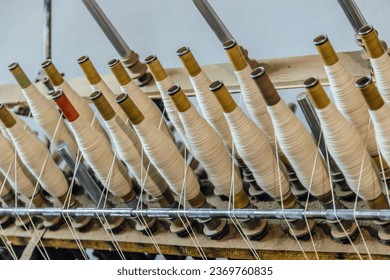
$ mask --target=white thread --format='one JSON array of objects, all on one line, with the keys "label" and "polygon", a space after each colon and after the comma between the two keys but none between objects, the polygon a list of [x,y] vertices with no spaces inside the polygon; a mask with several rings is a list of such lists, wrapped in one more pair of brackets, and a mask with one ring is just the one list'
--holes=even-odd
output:
[{"label": "white thread", "polygon": [[133,125],[134,128],[140,139],[145,152],[152,163],[164,178],[170,187],[179,196],[183,190],[183,186],[185,186],[187,196],[185,198],[186,200],[190,200],[196,197],[200,192],[200,187],[196,178],[191,168],[186,166],[183,158],[174,143],[163,133],[156,127],[150,124],[145,117],[144,121],[137,125]]},{"label": "white thread", "polygon": [[382,107],[376,110],[368,110],[371,117],[373,125],[375,128],[375,133],[378,144],[382,155],[388,163],[390,160],[390,108],[385,102]]},{"label": "white thread", "polygon": [[[35,86],[34,84],[30,84],[27,88],[22,89],[22,92],[26,99],[29,105],[30,110],[36,122],[42,129],[48,139],[57,147],[60,142],[66,143],[71,150],[71,151],[76,152],[78,148],[76,143],[73,137],[64,122],[61,118],[61,114],[49,100],[43,96]],[[53,139],[55,129],[58,125],[58,131]],[[58,124],[58,120],[61,122]]]},{"label": "white thread", "polygon": [[374,71],[376,80],[376,84],[379,91],[382,97],[387,104],[390,105],[390,58],[387,52],[385,52],[381,57],[377,58],[370,58],[370,61]]},{"label": "white thread", "polygon": [[[322,127],[324,138],[327,144],[329,151],[343,173],[348,184],[353,191],[363,199],[369,201],[377,198],[382,192],[380,182],[378,179],[378,175],[375,171],[367,151],[361,138],[355,129],[341,114],[331,102],[326,108],[320,109],[316,109]],[[360,176],[361,178],[359,194],[357,192],[357,187],[359,186]]]},{"label": "white thread", "polygon": [[128,120],[127,119],[127,116],[123,110],[121,108],[116,102],[115,100],[116,96],[113,92],[108,86],[102,78],[97,84],[91,85],[90,84],[92,91],[97,91],[97,90],[101,91],[119,118],[120,118],[124,121]]},{"label": "white thread", "polygon": [[235,192],[236,194],[242,191],[242,182],[236,168],[233,169],[233,182],[232,181],[232,163],[229,155],[220,137],[208,123],[202,118],[192,104],[186,112],[179,112],[179,115],[184,127],[187,140],[191,152],[208,174],[208,178],[212,184],[226,195],[229,195],[230,189],[230,185],[233,183]]},{"label": "white thread", "polygon": [[220,106],[218,101],[214,94],[210,91],[209,86],[211,83],[211,81],[202,69],[197,76],[190,76],[190,80],[196,94],[196,98],[198,102],[204,117],[207,121],[215,130],[222,139],[224,144],[228,150],[231,155],[232,149],[232,138],[229,127],[223,113],[222,107]]},{"label": "white thread", "polygon": [[[276,200],[280,200],[285,195],[290,191],[289,183],[285,175],[285,174],[279,170],[280,168],[276,161],[272,147],[264,133],[257,127],[255,123],[248,118],[238,106],[230,113],[224,113],[227,119],[232,135],[235,146],[244,161],[252,172],[255,179],[259,186],[267,193]],[[280,171],[280,179],[275,175]],[[279,184],[281,185],[282,193],[279,190]]]},{"label": "white thread", "polygon": [[154,167],[150,165],[149,172],[146,172],[146,169],[149,164],[149,160],[145,157],[141,160],[142,152],[142,147],[139,139],[136,133],[117,116],[105,122],[109,131],[119,157],[126,165],[134,176],[140,186],[144,186],[146,192],[155,197],[160,197],[167,189],[167,185],[164,180]]},{"label": "white thread", "polygon": [[[1,184],[0,193],[0,197],[3,197],[10,194],[12,188],[11,187],[5,175],[1,173],[0,174],[0,186]],[[8,205],[6,206],[10,206],[12,205]]]},{"label": "white thread", "polygon": [[93,111],[86,100],[81,97],[78,93],[74,91],[72,87],[64,80],[62,84],[58,86],[54,86],[55,90],[62,89],[76,110],[83,119],[100,133],[106,137],[105,140],[109,142],[106,132],[104,130],[101,126],[99,122],[100,121],[95,120],[95,115]]},{"label": "white thread", "polygon": [[326,72],[330,83],[330,88],[336,105],[340,112],[353,126],[358,132],[364,142],[367,138],[367,148],[371,156],[377,156],[378,153],[373,125],[367,130],[368,125],[370,121],[370,118],[367,105],[363,97],[355,85],[353,77],[348,73],[341,61],[339,61],[330,66],[324,66]]},{"label": "white thread", "polygon": [[282,99],[277,104],[267,107],[273,122],[276,136],[281,149],[292,165],[300,181],[306,189],[310,191],[312,195],[317,197],[322,196],[330,192],[330,184],[328,175],[324,164],[320,157],[318,157],[318,151],[313,139],[309,133],[303,125],[290,109],[289,109]]},{"label": "white thread", "polygon": [[168,89],[175,84],[171,80],[168,75],[164,80],[160,81],[156,81],[156,84],[160,92],[162,99],[164,103],[165,109],[168,115],[170,120],[180,135],[182,139],[185,139],[185,134],[182,122],[181,121],[174,103],[173,102],[167,93]]},{"label": "white thread", "polygon": [[251,117],[251,118],[264,133],[267,137],[273,148],[275,147],[274,130],[271,118],[267,110],[265,102],[260,91],[255,82],[251,77],[252,70],[248,64],[243,70],[238,71],[234,71],[240,85],[241,90],[241,94],[244,100],[247,109]]},{"label": "white thread", "polygon": [[[121,90],[129,95],[129,96],[140,110],[145,113],[145,118],[150,119],[150,123],[161,130],[167,136],[174,141],[175,141],[173,136],[166,124],[162,115],[158,107],[132,80],[129,83],[123,86],[120,86]],[[160,123],[162,123],[161,125],[160,127]]]},{"label": "white thread", "polygon": [[[22,169],[19,163],[19,156],[14,157],[14,152],[15,154],[14,148],[8,140],[1,135],[0,136],[0,169],[3,174],[8,180],[16,193],[22,194],[29,198],[33,197],[34,190],[34,186],[33,184],[26,175]],[[15,165],[15,157],[17,162]]]},{"label": "white thread", "polygon": [[29,132],[22,127],[20,122],[17,121],[13,127],[7,129],[17,151],[22,161],[34,176],[34,177],[38,179],[42,187],[53,196],[59,198],[68,192],[68,184],[62,172],[51,157],[47,148]]},{"label": "white thread", "polygon": [[[112,178],[108,177],[110,170],[111,164],[114,159],[114,155],[109,145],[101,134],[89,126],[87,122],[86,123],[80,115],[76,120],[69,122],[71,128],[74,134],[80,150],[84,157],[96,174],[99,179],[106,188],[115,195],[119,197],[124,197],[132,190],[131,181],[127,174],[123,165],[117,160],[114,165],[112,173]],[[106,184],[110,178],[110,185]]]}]

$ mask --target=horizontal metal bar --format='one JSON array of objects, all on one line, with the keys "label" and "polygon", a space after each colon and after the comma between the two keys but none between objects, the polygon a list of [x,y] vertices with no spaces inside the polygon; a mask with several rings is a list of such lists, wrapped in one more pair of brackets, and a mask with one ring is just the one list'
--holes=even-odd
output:
[{"label": "horizontal metal bar", "polygon": [[52,208],[0,208],[0,216],[24,216],[28,215],[35,216],[78,216],[91,217],[98,216],[127,217],[132,218],[141,216],[145,216],[159,218],[174,218],[178,217],[201,218],[226,218],[249,219],[255,218],[268,219],[319,219],[334,220],[338,219],[343,220],[369,220],[390,221],[390,210],[364,210],[342,209],[315,210],[295,209],[275,209],[271,210],[251,209],[212,209],[208,208],[202,209],[183,209],[161,208],[140,209],[122,208],[101,209],[91,208],[78,208],[74,209]]}]

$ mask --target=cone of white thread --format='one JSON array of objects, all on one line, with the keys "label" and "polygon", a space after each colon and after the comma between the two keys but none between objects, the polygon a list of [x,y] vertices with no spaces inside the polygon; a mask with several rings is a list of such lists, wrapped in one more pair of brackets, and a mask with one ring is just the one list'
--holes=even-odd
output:
[{"label": "cone of white thread", "polygon": [[20,122],[16,121],[12,114],[8,111],[4,105],[0,103],[0,118],[7,128],[7,130],[20,157],[23,162],[45,190],[54,197],[60,198],[67,194],[68,190],[68,183],[62,172],[51,157],[47,148],[29,132],[23,128]]},{"label": "cone of white thread", "polygon": [[132,189],[131,180],[127,174],[125,168],[114,155],[109,145],[101,134],[91,127],[89,125],[82,117],[73,106],[62,90],[57,90],[52,96],[53,99],[57,104],[67,119],[75,137],[81,152],[84,158],[89,164],[103,185],[113,194],[121,198],[126,197],[133,191]]},{"label": "cone of white thread", "polygon": [[292,165],[300,181],[307,190],[315,197],[323,197],[331,191],[329,178],[327,170],[314,141],[310,134],[301,122],[280,97],[262,66],[252,71],[252,76],[262,93],[274,125],[276,137],[282,151]]},{"label": "cone of white thread", "polygon": [[108,64],[110,69],[116,78],[120,86],[121,91],[127,93],[134,101],[138,108],[142,109],[145,113],[146,118],[150,119],[150,123],[160,129],[161,131],[175,142],[174,137],[168,127],[161,112],[157,106],[132,80],[123,66],[121,62],[117,59],[112,59]]},{"label": "cone of white thread", "polygon": [[266,192],[277,201],[281,201],[290,191],[289,183],[285,175],[280,169],[275,157],[272,147],[264,133],[258,128],[254,122],[250,120],[236,104],[221,81],[215,81],[210,86],[211,91],[214,92],[224,111],[225,116],[229,125],[235,146],[238,152],[252,172],[257,184]]},{"label": "cone of white thread", "polygon": [[222,193],[227,196],[229,196],[231,189],[232,183],[235,195],[243,190],[242,182],[236,169],[232,165],[233,163],[220,137],[214,130],[200,115],[191,103],[178,85],[174,85],[167,91],[176,106],[185,131],[186,138],[191,152],[202,165],[208,174],[208,178],[213,185]]},{"label": "cone of white thread", "polygon": [[[14,148],[8,140],[1,135],[0,136],[0,155],[1,153],[0,162],[0,170],[3,175],[7,178],[15,192],[24,195],[29,198],[33,197],[34,189],[34,185],[26,175],[21,167],[20,159],[17,154],[15,158],[15,152]],[[16,158],[16,163],[14,162]]]},{"label": "cone of white thread", "polygon": [[203,116],[206,120],[214,129],[222,139],[230,154],[232,151],[232,138],[229,127],[223,113],[223,111],[216,98],[209,88],[211,81],[204,71],[200,67],[192,53],[188,47],[183,47],[177,50],[177,53],[188,73],[190,80],[195,92],[197,100],[202,112]]},{"label": "cone of white thread", "polygon": [[369,76],[364,76],[356,81],[356,85],[360,90],[361,94],[364,98],[367,103],[375,132],[376,137],[381,153],[388,163],[390,159],[390,107],[385,103],[378,90],[374,84]]},{"label": "cone of white thread", "polygon": [[250,76],[252,71],[235,40],[230,40],[224,43],[224,48],[234,68],[234,72],[238,80],[240,87],[242,96],[247,109],[252,119],[256,124],[264,133],[267,137],[273,148],[275,147],[274,130],[271,118],[267,110],[265,102],[257,86]]},{"label": "cone of white thread", "polygon": [[205,200],[201,193],[199,184],[191,168],[189,168],[174,143],[170,140],[166,134],[162,133],[156,126],[152,125],[150,120],[144,116],[136,105],[125,92],[117,96],[117,101],[127,115],[139,137],[145,152],[152,163],[157,169],[174,192],[180,196],[184,193],[185,195],[184,199],[188,201],[192,207],[199,207],[203,205]]},{"label": "cone of white thread", "polygon": [[184,129],[177,111],[175,106],[170,98],[167,93],[167,90],[173,85],[172,81],[158,59],[156,55],[151,55],[146,58],[145,62],[149,70],[153,76],[160,93],[162,99],[164,104],[164,106],[170,120],[175,128],[178,132],[182,139],[185,139],[185,134]]},{"label": "cone of white thread", "polygon": [[55,104],[51,101],[43,96],[43,95],[28,78],[17,62],[10,64],[8,68],[16,79],[22,89],[22,92],[25,97],[35,121],[42,129],[48,139],[57,147],[59,143],[64,142],[75,154],[78,148],[75,140],[65,124],[59,111],[55,108]]},{"label": "cone of white thread", "polygon": [[95,115],[93,111],[86,100],[81,97],[63,78],[55,66],[50,59],[46,59],[41,65],[43,69],[53,85],[55,90],[61,89],[64,93],[65,92],[67,96],[73,105],[85,121],[97,131],[101,134],[104,135],[105,139],[109,142],[109,140],[106,133],[102,127],[97,119],[95,119]]},{"label": "cone of white thread", "polygon": [[321,123],[323,133],[326,144],[329,151],[343,173],[350,188],[363,199],[367,201],[376,200],[382,193],[382,189],[378,174],[373,167],[371,159],[360,136],[353,126],[347,121],[330,101],[321,85],[319,83],[317,78],[311,77],[304,82],[304,85],[314,103],[318,117]]},{"label": "cone of white thread", "polygon": [[376,30],[370,24],[359,29],[358,34],[370,58],[370,60],[375,76],[376,80],[376,84],[381,95],[385,102],[390,106],[390,58],[383,46],[382,43],[378,37]]},{"label": "cone of white thread", "polygon": [[354,79],[347,71],[343,64],[339,59],[330,42],[326,35],[320,35],[314,39],[314,43],[322,59],[327,76],[330,84],[330,88],[336,105],[340,112],[353,126],[358,132],[364,142],[367,142],[367,149],[372,157],[378,157],[378,151],[376,143],[374,130],[372,125],[370,125],[370,117],[368,112],[368,108],[363,98],[355,86]]},{"label": "cone of white thread", "polygon": [[92,92],[101,91],[115,112],[118,117],[125,121],[127,120],[127,116],[120,107],[115,101],[116,96],[106,83],[101,77],[97,71],[91,60],[88,56],[81,56],[77,61],[82,70],[86,77],[90,85]]},{"label": "cone of white thread", "polygon": [[118,157],[124,162],[134,176],[140,187],[144,186],[146,192],[155,197],[161,197],[168,187],[165,181],[152,165],[149,166],[149,161],[146,155],[142,156],[142,147],[139,139],[134,130],[128,125],[124,123],[122,119],[118,117],[106,98],[100,91],[96,91],[91,94],[90,98],[94,103],[96,107],[102,116],[110,134],[117,152]]}]

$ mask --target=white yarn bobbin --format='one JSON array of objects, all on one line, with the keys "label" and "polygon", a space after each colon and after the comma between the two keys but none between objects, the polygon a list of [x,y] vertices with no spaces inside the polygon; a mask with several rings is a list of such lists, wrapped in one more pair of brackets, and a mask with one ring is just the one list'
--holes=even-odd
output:
[{"label": "white yarn bobbin", "polygon": [[370,58],[370,60],[375,76],[376,80],[376,84],[382,97],[387,104],[390,105],[390,58],[378,37],[376,30],[370,24],[361,28],[358,33]]},{"label": "white yarn bobbin", "polygon": [[238,80],[245,105],[251,118],[267,137],[273,148],[275,147],[275,136],[271,118],[267,110],[265,102],[257,86],[250,76],[252,71],[241,52],[240,48],[235,40],[229,40],[223,45],[233,65],[235,70],[234,72]]},{"label": "white yarn bobbin", "polygon": [[146,57],[145,62],[153,76],[163,101],[165,109],[171,122],[183,140],[184,142],[185,136],[185,132],[176,108],[174,104],[170,98],[167,93],[168,89],[174,84],[171,79],[162,66],[158,58],[154,55]]},{"label": "white yarn bobbin", "polygon": [[125,124],[122,119],[118,117],[106,98],[100,91],[96,91],[90,95],[90,99],[93,101],[103,118],[111,136],[119,158],[124,162],[134,176],[140,186],[144,186],[146,192],[155,197],[161,197],[168,187],[164,180],[154,167],[152,164],[149,168],[149,160],[145,155],[142,159],[142,146],[136,133],[130,126]]},{"label": "white yarn bobbin", "polygon": [[50,59],[46,59],[41,65],[44,70],[48,76],[53,85],[55,90],[61,89],[64,93],[65,92],[67,96],[75,108],[86,122],[95,129],[106,138],[104,139],[109,142],[109,138],[97,119],[95,119],[95,115],[93,111],[86,100],[81,97],[68,83],[66,80],[64,80]]},{"label": "white yarn bobbin", "polygon": [[170,187],[177,195],[181,196],[183,192],[183,187],[187,189],[185,190],[186,197],[183,199],[191,201],[201,196],[199,184],[191,168],[189,168],[177,148],[173,142],[169,140],[168,136],[163,133],[155,126],[151,124],[149,119],[144,116],[134,102],[129,97],[127,94],[123,93],[117,97],[117,101],[124,110],[133,124],[134,129],[137,133],[141,141],[143,147],[149,159],[164,178]]},{"label": "white yarn bobbin", "polygon": [[120,86],[121,91],[127,93],[134,101],[138,108],[141,108],[145,113],[146,111],[145,117],[151,120],[151,124],[155,126],[161,130],[161,131],[175,142],[174,137],[171,132],[167,126],[163,116],[156,104],[140,89],[130,77],[124,68],[121,62],[117,59],[112,59],[108,64],[110,69],[114,75],[117,79]]},{"label": "white yarn bobbin", "polygon": [[273,123],[277,140],[283,153],[288,159],[295,171],[299,180],[306,189],[315,197],[322,197],[331,191],[329,178],[327,170],[311,135],[295,115],[280,97],[268,76],[263,67],[258,67],[253,71],[251,76],[260,88],[264,98]]},{"label": "white yarn bobbin", "polygon": [[42,187],[50,194],[55,197],[60,198],[67,194],[68,190],[68,183],[62,172],[51,157],[47,148],[29,132],[22,127],[21,123],[15,120],[11,113],[7,110],[2,103],[0,106],[0,117],[7,128],[7,129],[20,158],[33,175],[38,179]]},{"label": "white yarn bobbin", "polygon": [[211,81],[204,71],[201,68],[192,54],[192,53],[188,47],[183,47],[177,50],[177,53],[179,57],[188,71],[190,80],[195,92],[197,100],[201,109],[203,116],[206,120],[214,129],[222,139],[224,144],[231,155],[233,142],[229,127],[223,113],[223,111],[216,98],[209,88]]},{"label": "white yarn bobbin", "polygon": [[365,76],[357,80],[356,85],[360,90],[369,107],[369,113],[371,117],[378,145],[380,149],[382,155],[385,159],[387,163],[390,158],[390,107],[385,103],[376,87],[369,76]]},{"label": "white yarn bobbin", "polygon": [[289,182],[277,163],[272,147],[264,133],[258,128],[254,122],[249,119],[237,105],[226,89],[220,81],[211,83],[210,88],[216,95],[224,110],[224,113],[230,128],[235,146],[244,161],[252,172],[257,184],[266,192],[277,201],[281,201],[290,191]]},{"label": "white yarn bobbin", "polygon": [[14,76],[17,81],[22,88],[22,92],[25,97],[35,121],[42,129],[48,139],[57,147],[59,143],[64,142],[75,154],[78,149],[76,142],[64,122],[61,115],[52,102],[44,96],[28,78],[17,62],[10,64],[8,68]]},{"label": "white yarn bobbin", "polygon": [[92,62],[88,56],[81,56],[77,61],[84,73],[89,82],[92,92],[101,91],[109,103],[116,113],[118,117],[125,121],[127,120],[127,116],[120,107],[115,101],[116,96],[115,96],[114,92],[110,89],[106,83],[101,77],[94,66]]},{"label": "white yarn bobbin", "polygon": [[94,171],[101,182],[109,191],[120,198],[125,197],[132,192],[131,180],[127,175],[125,168],[115,156],[111,149],[111,148],[102,135],[100,134],[87,123],[72,105],[62,90],[59,90],[54,93],[52,97],[65,115],[74,134],[80,150],[84,158],[89,164]]},{"label": "white yarn bobbin", "polygon": [[243,188],[241,179],[236,169],[232,165],[233,163],[220,137],[214,130],[200,115],[191,103],[187,98],[184,93],[178,85],[173,85],[168,91],[168,93],[174,102],[179,112],[179,115],[184,127],[187,141],[191,152],[199,161],[207,172],[209,181],[222,193],[227,196],[229,196],[231,190],[231,186],[233,183],[233,189],[235,194],[241,192]]},{"label": "white yarn bobbin", "polygon": [[355,86],[353,77],[349,74],[343,64],[339,59],[330,42],[326,35],[321,35],[314,38],[314,43],[323,61],[325,70],[329,80],[331,92],[335,102],[335,104],[344,117],[352,124],[362,138],[363,142],[367,142],[367,149],[372,157],[378,157],[378,149],[376,143],[374,130],[372,125],[370,125],[370,117],[368,112],[368,108],[363,98]]},{"label": "white yarn bobbin", "polygon": [[[0,171],[7,179],[16,193],[19,193],[29,198],[33,197],[34,191],[34,185],[26,175],[20,165],[20,160],[17,154],[15,158],[15,152],[14,148],[10,142],[4,137],[0,134]],[[16,163],[14,162],[16,158]]]},{"label": "white yarn bobbin", "polygon": [[329,151],[343,173],[348,184],[352,190],[364,200],[369,201],[376,199],[382,192],[381,184],[377,173],[373,167],[371,159],[367,151],[361,138],[358,133],[351,124],[347,121],[330,101],[319,82],[317,78],[313,77],[306,80],[304,84],[314,103],[322,128],[325,141]]}]

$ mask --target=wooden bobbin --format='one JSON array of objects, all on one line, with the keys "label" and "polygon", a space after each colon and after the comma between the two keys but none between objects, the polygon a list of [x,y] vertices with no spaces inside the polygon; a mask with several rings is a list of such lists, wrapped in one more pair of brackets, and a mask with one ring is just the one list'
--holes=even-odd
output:
[{"label": "wooden bobbin", "polygon": [[118,59],[113,59],[108,62],[108,65],[111,71],[121,86],[125,86],[126,85],[132,81],[131,77],[129,75],[122,64]]},{"label": "wooden bobbin", "polygon": [[188,73],[191,77],[194,77],[198,75],[202,70],[192,53],[190,49],[190,48],[185,46],[178,49],[176,53],[177,53]]},{"label": "wooden bobbin", "polygon": [[105,121],[108,121],[114,118],[116,114],[114,110],[105,97],[101,91],[95,91],[90,95],[90,99],[91,99],[101,115]]},{"label": "wooden bobbin", "polygon": [[240,71],[244,69],[248,64],[244,56],[241,51],[240,47],[234,39],[231,39],[224,43],[223,46],[235,70],[236,71]]},{"label": "wooden bobbin", "polygon": [[8,69],[12,74],[22,89],[24,89],[30,86],[31,84],[31,82],[23,70],[19,65],[17,62],[12,62],[8,67]]},{"label": "wooden bobbin", "polygon": [[156,81],[160,82],[164,80],[168,77],[168,75],[164,68],[162,66],[160,62],[157,57],[158,56],[153,55],[149,55],[145,60],[145,62],[146,64],[153,76]]}]

